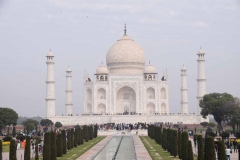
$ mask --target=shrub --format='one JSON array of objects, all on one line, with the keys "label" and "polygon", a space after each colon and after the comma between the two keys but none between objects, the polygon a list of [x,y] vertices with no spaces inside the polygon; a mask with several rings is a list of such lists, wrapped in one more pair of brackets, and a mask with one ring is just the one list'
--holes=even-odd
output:
[{"label": "shrub", "polygon": [[57,157],[61,157],[63,154],[63,149],[62,136],[61,134],[58,134],[56,142],[57,144]]},{"label": "shrub", "polygon": [[26,139],[26,144],[24,152],[24,160],[30,160],[30,146],[31,148],[30,141],[30,137],[27,136]]},{"label": "shrub", "polygon": [[203,144],[203,142],[202,135],[198,135],[197,138],[198,152],[198,160],[204,160]]},{"label": "shrub", "polygon": [[10,146],[9,160],[17,160],[16,153],[16,141],[12,139],[10,140],[10,144],[9,148]]},{"label": "shrub", "polygon": [[188,160],[194,160],[193,156],[192,145],[191,141],[189,139],[188,144]]},{"label": "shrub", "polygon": [[50,134],[50,160],[56,160],[57,158],[56,145],[56,141],[55,132],[51,131]]},{"label": "shrub", "polygon": [[182,160],[188,160],[188,133],[186,132],[182,132]]},{"label": "shrub", "polygon": [[214,140],[213,137],[208,137],[205,139],[204,152],[204,160],[211,160],[216,159],[215,150]]},{"label": "shrub", "polygon": [[230,133],[225,131],[220,134],[224,140],[225,139],[228,138],[230,135]]},{"label": "shrub", "polygon": [[47,132],[44,134],[44,138],[43,153],[43,160],[50,160],[50,136],[49,132]]},{"label": "shrub", "polygon": [[67,131],[63,130],[61,132],[62,139],[63,151],[62,153],[65,154],[67,153],[67,149],[66,138],[66,132]]},{"label": "shrub", "polygon": [[6,136],[1,140],[6,141],[10,141],[12,138],[13,137],[8,135]]},{"label": "shrub", "polygon": [[36,143],[35,148],[35,160],[39,160],[38,149],[38,143]]},{"label": "shrub", "polygon": [[0,140],[0,160],[2,160],[2,149],[3,151],[2,144],[2,140]]},{"label": "shrub", "polygon": [[179,159],[182,159],[182,134],[180,130],[178,130],[178,153]]},{"label": "shrub", "polygon": [[204,127],[206,127],[210,124],[207,122],[202,122],[200,124]]},{"label": "shrub", "polygon": [[218,160],[227,160],[226,155],[225,149],[225,145],[223,141],[218,141],[217,143],[218,149],[218,153],[217,151],[218,155]]}]

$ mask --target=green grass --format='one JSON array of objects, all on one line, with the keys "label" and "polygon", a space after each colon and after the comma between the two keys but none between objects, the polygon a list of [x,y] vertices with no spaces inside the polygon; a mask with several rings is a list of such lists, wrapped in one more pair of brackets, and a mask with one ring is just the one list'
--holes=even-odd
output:
[{"label": "green grass", "polygon": [[9,145],[4,145],[2,146],[3,148],[3,152],[9,152]]},{"label": "green grass", "polygon": [[[154,140],[147,136],[140,136],[140,138],[143,143],[149,154],[153,160],[157,160],[161,159],[166,160],[179,160],[179,158],[178,157],[174,157],[170,155],[170,153],[164,150],[161,145],[157,144]],[[197,160],[197,157],[194,156],[194,160]]]},{"label": "green grass", "polygon": [[[77,147],[75,147],[68,151],[66,155],[65,153],[62,157],[57,157],[58,160],[74,160],[76,159],[87,151],[95,145],[105,138],[105,136],[98,136],[98,137],[88,141],[89,142],[84,142],[84,144]],[[43,159],[41,155],[39,158],[41,160]],[[34,160],[34,159],[35,158],[31,159]]]}]

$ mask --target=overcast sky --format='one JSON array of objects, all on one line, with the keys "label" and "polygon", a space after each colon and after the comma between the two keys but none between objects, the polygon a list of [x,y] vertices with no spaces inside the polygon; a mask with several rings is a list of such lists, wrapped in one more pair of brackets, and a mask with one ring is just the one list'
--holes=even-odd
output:
[{"label": "overcast sky", "polygon": [[196,112],[197,108],[196,96],[197,92],[197,53],[200,47],[205,51],[207,87],[207,93],[216,92],[227,92],[239,98],[240,96],[240,2],[236,0],[197,0],[147,1],[131,0],[127,1],[94,0],[90,1],[68,0],[0,0],[0,107],[8,107],[13,109],[21,116],[46,116],[46,86],[45,82],[47,69],[46,62],[46,56],[50,47],[55,56],[55,67],[56,112],[57,116],[65,112],[66,71],[68,64],[73,71],[73,114],[83,113],[83,78],[84,68],[88,71],[91,78],[102,61],[106,64],[106,54],[109,48],[123,35],[124,23],[127,23],[127,34],[141,46],[146,56],[146,62],[150,61],[156,68],[160,76],[167,68],[169,76],[169,94],[170,112],[178,113],[181,109],[180,103],[181,99],[180,86],[181,81],[180,70],[183,64],[187,67],[188,80],[189,109],[191,113]]}]

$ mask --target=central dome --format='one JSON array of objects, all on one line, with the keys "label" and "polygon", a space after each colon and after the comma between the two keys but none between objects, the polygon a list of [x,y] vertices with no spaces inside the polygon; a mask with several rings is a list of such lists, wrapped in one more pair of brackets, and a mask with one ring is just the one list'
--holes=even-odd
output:
[{"label": "central dome", "polygon": [[145,56],[144,52],[138,44],[133,41],[135,40],[133,40],[125,34],[125,35],[120,38],[108,51],[106,56],[106,60],[107,66],[110,72],[110,73],[125,74],[142,74],[145,64]]}]

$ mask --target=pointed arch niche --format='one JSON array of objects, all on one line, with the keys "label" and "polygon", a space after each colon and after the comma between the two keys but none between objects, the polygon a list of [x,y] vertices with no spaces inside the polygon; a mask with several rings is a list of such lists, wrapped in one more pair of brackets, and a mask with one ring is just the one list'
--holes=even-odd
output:
[{"label": "pointed arch niche", "polygon": [[106,90],[102,88],[100,88],[99,90],[98,88],[97,97],[99,99],[106,99]]},{"label": "pointed arch niche", "polygon": [[147,114],[155,114],[155,105],[153,103],[149,103],[147,106]]},{"label": "pointed arch niche", "polygon": [[161,88],[161,99],[166,99],[166,89],[165,88]]},{"label": "pointed arch niche", "polygon": [[167,104],[163,103],[161,105],[161,113],[165,114],[166,113],[167,113],[166,105]]},{"label": "pointed arch niche", "polygon": [[146,97],[148,99],[155,99],[155,88],[154,90],[151,86],[149,89],[148,87],[146,94],[147,92]]}]

